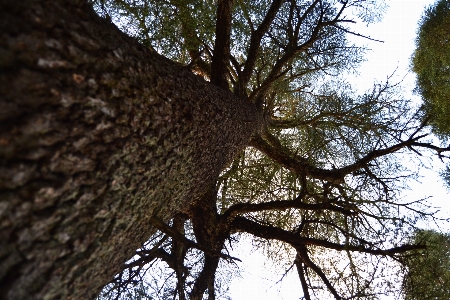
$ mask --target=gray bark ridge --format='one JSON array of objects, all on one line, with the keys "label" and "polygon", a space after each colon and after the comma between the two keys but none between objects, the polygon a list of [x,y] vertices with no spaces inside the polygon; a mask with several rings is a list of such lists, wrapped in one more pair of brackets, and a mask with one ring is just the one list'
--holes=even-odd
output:
[{"label": "gray bark ridge", "polygon": [[106,283],[123,268],[124,262],[156,231],[151,227],[150,217],[155,216],[167,221],[177,211],[199,200],[232,158],[247,145],[251,135],[262,123],[261,112],[250,104],[190,73],[187,69],[149,50],[121,32],[113,25],[98,17],[84,1],[29,1],[1,0],[0,8],[0,299],[87,299],[95,297]]}]

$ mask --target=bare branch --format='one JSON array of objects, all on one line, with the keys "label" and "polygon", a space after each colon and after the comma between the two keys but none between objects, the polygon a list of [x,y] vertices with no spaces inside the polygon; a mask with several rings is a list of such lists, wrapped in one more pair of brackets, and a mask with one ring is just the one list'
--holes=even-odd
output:
[{"label": "bare branch", "polygon": [[305,276],[306,268],[307,268],[305,264],[304,266],[300,256],[297,254],[296,258],[294,262],[296,266],[299,277],[302,287],[304,295],[304,299],[307,300],[311,300],[311,297],[310,297],[308,284],[307,284]]},{"label": "bare branch", "polygon": [[169,236],[184,244],[188,247],[197,249],[202,251],[212,257],[221,257],[219,258],[241,261],[240,259],[218,252],[212,250],[192,241],[188,239],[183,235],[177,231],[176,232],[173,228],[166,224],[158,218],[153,215],[150,219],[152,225]]},{"label": "bare branch", "polygon": [[317,274],[322,280],[336,300],[341,300],[342,298],[337,292],[328,279],[321,269],[310,259],[305,246],[298,246],[300,247],[296,247],[297,252],[303,262]]},{"label": "bare branch", "polygon": [[256,30],[253,31],[250,40],[250,44],[248,52],[246,61],[238,83],[236,94],[242,97],[245,91],[245,87],[250,79],[257,59],[257,55],[259,50],[261,46],[261,40],[264,35],[268,30],[274,19],[277,13],[284,1],[282,0],[273,0],[273,1],[264,19],[261,23]]},{"label": "bare branch", "polygon": [[249,220],[243,217],[236,217],[233,223],[234,230],[243,231],[262,238],[269,239],[274,239],[285,242],[291,245],[295,248],[301,246],[311,245],[318,246],[339,251],[350,251],[373,254],[374,255],[389,256],[393,256],[396,254],[404,253],[413,250],[424,249],[424,245],[410,245],[408,244],[387,249],[373,248],[367,247],[363,245],[358,246],[334,243],[326,240],[304,237],[296,234],[276,227],[260,224],[254,221]]}]

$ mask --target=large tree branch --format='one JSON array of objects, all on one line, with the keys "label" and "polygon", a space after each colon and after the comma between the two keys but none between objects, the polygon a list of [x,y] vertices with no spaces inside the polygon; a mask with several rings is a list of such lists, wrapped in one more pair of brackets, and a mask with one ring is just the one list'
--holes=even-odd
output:
[{"label": "large tree branch", "polygon": [[307,267],[303,265],[303,261],[301,259],[300,255],[297,254],[296,258],[294,262],[296,266],[299,277],[302,287],[304,295],[304,299],[307,300],[311,300],[311,298],[309,292],[309,287],[306,281],[306,274]]},{"label": "large tree branch", "polygon": [[205,246],[188,239],[183,235],[168,225],[158,218],[152,215],[151,220],[151,224],[161,231],[179,242],[184,244],[185,247],[194,248],[202,251],[206,254],[212,257],[217,257],[229,260],[228,259],[242,261],[239,259],[213,250]]},{"label": "large tree branch", "polygon": [[445,156],[442,155],[442,152],[450,152],[450,145],[447,147],[440,147],[433,145],[430,143],[413,142],[410,146],[413,147],[413,146],[417,147],[430,149],[436,152],[441,159]]},{"label": "large tree branch", "polygon": [[219,0],[218,3],[216,16],[217,18],[216,22],[215,43],[212,60],[210,82],[222,88],[227,89],[229,88],[227,79],[230,51],[230,40],[231,26],[232,12],[233,0]]},{"label": "large tree branch", "polygon": [[342,298],[337,292],[320,267],[318,266],[310,259],[305,246],[298,246],[300,247],[296,247],[297,253],[300,257],[302,261],[320,277],[328,289],[335,298],[337,300],[341,300]]},{"label": "large tree branch", "polygon": [[304,195],[300,194],[296,199],[292,200],[285,200],[271,201],[260,203],[253,204],[251,203],[240,203],[233,205],[226,210],[222,216],[225,219],[233,218],[235,216],[239,214],[243,214],[251,212],[255,212],[269,210],[274,210],[291,208],[295,208],[305,210],[327,210],[341,213],[345,215],[352,215],[352,210],[341,207],[333,204],[336,201],[325,200],[325,202],[313,204],[307,203],[302,202]]},{"label": "large tree branch", "polygon": [[[259,150],[278,163],[299,176],[309,176],[315,178],[329,181],[335,183],[341,183],[346,174],[342,174],[337,170],[330,170],[317,168],[311,164],[305,159],[293,153],[279,142],[278,139],[269,133],[264,134],[265,139],[260,136],[254,136],[249,144]],[[270,139],[270,141],[265,140]]]},{"label": "large tree branch", "polygon": [[376,255],[389,256],[393,256],[396,254],[404,253],[413,250],[426,248],[422,245],[405,245],[388,249],[370,248],[363,245],[359,246],[341,244],[319,239],[305,237],[276,227],[260,224],[242,217],[236,217],[233,223],[233,229],[237,231],[243,231],[264,239],[274,239],[291,244],[294,248],[307,245],[318,246],[339,251],[348,251],[366,253]]},{"label": "large tree branch", "polygon": [[267,130],[267,129],[262,132],[262,135],[254,136],[251,141],[251,145],[279,163],[289,170],[300,176],[309,176],[314,178],[328,181],[332,183],[342,183],[345,176],[366,167],[372,161],[383,156],[394,153],[404,148],[415,146],[423,147],[432,149],[440,153],[444,151],[450,151],[450,147],[446,148],[441,148],[425,143],[416,142],[427,135],[412,136],[407,140],[398,143],[388,147],[380,149],[375,149],[369,152],[362,157],[351,164],[337,169],[324,169],[316,167],[303,158],[292,152],[281,144],[278,139]]},{"label": "large tree branch", "polygon": [[205,262],[202,270],[199,275],[195,281],[190,297],[191,300],[199,300],[203,299],[203,295],[206,289],[208,289],[208,300],[212,300],[215,296],[214,291],[214,287],[215,275],[218,265],[219,261],[219,257],[212,257],[206,254],[205,258]]},{"label": "large tree branch", "polygon": [[[298,16],[297,24],[294,30],[294,33],[289,36],[289,39],[285,48],[286,52],[276,61],[269,74],[258,89],[254,90],[249,97],[250,101],[255,101],[255,99],[261,99],[263,96],[276,80],[282,76],[286,71],[287,67],[298,54],[302,52],[307,52],[314,44],[314,43],[322,38],[322,29],[328,26],[335,26],[340,23],[352,22],[354,21],[339,18],[347,5],[345,1],[341,9],[333,19],[328,21],[324,20],[325,14],[325,10],[321,7],[321,11],[319,14],[316,24],[311,32],[310,36],[303,42],[299,45],[299,31],[302,23],[318,4],[322,7],[322,2],[315,0],[301,16]],[[289,33],[292,24],[287,24],[287,30]]]},{"label": "large tree branch", "polygon": [[264,19],[261,23],[256,30],[252,31],[252,34],[250,38],[250,44],[245,64],[239,78],[236,94],[242,97],[245,92],[245,87],[248,83],[254,70],[257,59],[257,55],[259,50],[261,46],[261,40],[264,35],[268,31],[280,8],[284,1],[282,0],[273,0],[273,1]]}]

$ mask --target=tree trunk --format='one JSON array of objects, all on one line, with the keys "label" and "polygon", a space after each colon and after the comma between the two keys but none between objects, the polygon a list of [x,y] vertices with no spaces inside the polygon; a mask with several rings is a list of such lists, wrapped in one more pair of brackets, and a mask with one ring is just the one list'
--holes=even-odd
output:
[{"label": "tree trunk", "polygon": [[95,297],[103,286],[120,270],[136,249],[155,232],[150,223],[150,216],[157,216],[166,221],[182,208],[199,200],[216,179],[219,173],[248,142],[252,133],[260,127],[262,113],[255,107],[204,81],[184,68],[158,55],[119,31],[114,25],[98,17],[83,0],[48,0],[34,1],[0,0],[0,287],[0,299],[86,299]]}]

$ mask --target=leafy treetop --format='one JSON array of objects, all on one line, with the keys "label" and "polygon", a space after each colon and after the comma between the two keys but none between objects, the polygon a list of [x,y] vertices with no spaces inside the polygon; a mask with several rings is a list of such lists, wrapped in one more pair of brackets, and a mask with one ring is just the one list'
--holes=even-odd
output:
[{"label": "leafy treetop", "polygon": [[[232,92],[243,101],[248,101],[263,107],[265,124],[251,140],[249,146],[224,171],[199,203],[194,203],[173,217],[169,225],[154,217],[152,224],[161,231],[142,247],[104,291],[104,297],[126,298],[125,292],[163,299],[214,299],[225,293],[236,259],[229,256],[227,244],[231,247],[244,235],[251,236],[255,246],[265,250],[268,257],[276,261],[288,271],[295,267],[306,299],[377,299],[382,295],[398,294],[399,287],[385,279],[387,272],[399,263],[404,255],[424,246],[406,242],[420,219],[435,218],[424,199],[409,201],[398,196],[408,179],[417,175],[408,166],[414,166],[421,155],[434,153],[443,159],[450,149],[436,146],[425,140],[429,133],[419,111],[415,110],[398,92],[399,86],[390,82],[390,78],[358,96],[343,78],[346,72],[354,71],[363,58],[364,49],[348,42],[347,35],[365,36],[351,30],[350,25],[357,22],[377,22],[386,8],[383,1],[363,0],[255,1],[145,0],[99,0],[94,3],[99,13],[110,18],[123,30],[154,50],[177,61],[208,81]],[[135,289],[129,287],[139,282],[142,287]]]}]

